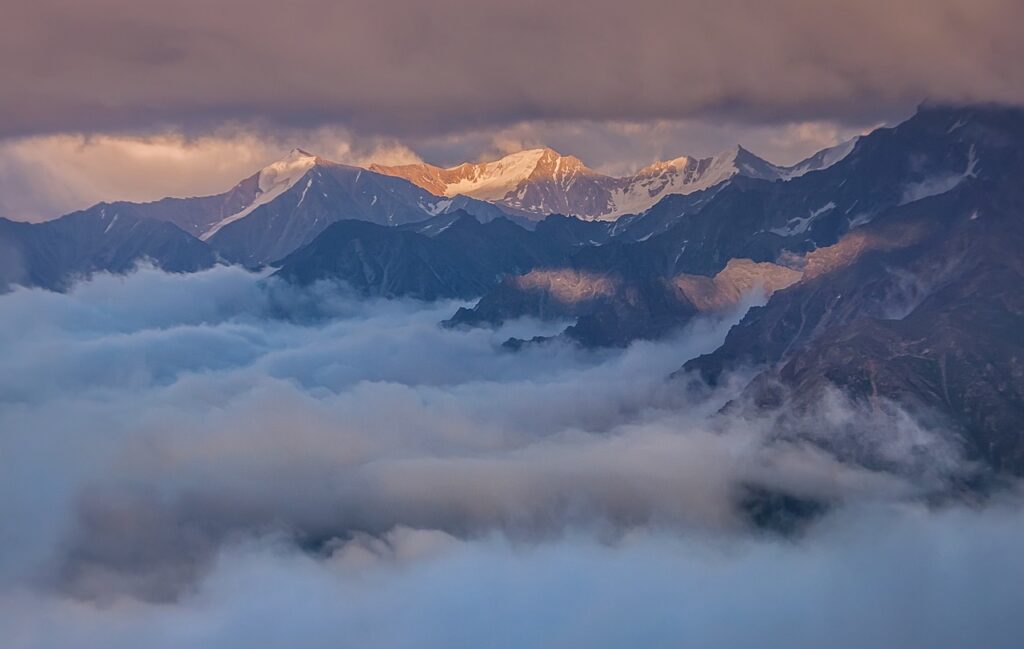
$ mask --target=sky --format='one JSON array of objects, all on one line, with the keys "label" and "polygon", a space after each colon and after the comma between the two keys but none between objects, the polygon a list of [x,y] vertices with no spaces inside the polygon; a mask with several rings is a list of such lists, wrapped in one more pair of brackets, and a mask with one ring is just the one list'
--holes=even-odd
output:
[{"label": "sky", "polygon": [[786,164],[871,128],[907,117],[920,102],[1024,102],[1024,39],[1020,38],[1024,7],[1014,0],[813,0],[633,1],[592,0],[493,2],[459,0],[374,2],[299,0],[287,4],[236,0],[161,2],[118,0],[8,0],[0,35],[0,215],[37,221],[103,200],[140,200],[220,192],[296,146],[345,163],[428,161],[444,165],[489,158],[528,146],[549,145],[607,173],[623,173],[653,161],[683,155],[710,155],[738,143],[775,162]]}]

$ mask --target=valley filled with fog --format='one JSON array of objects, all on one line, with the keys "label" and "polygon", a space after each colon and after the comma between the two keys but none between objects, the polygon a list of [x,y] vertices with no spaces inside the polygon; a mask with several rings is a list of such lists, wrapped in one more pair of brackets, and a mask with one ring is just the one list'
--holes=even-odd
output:
[{"label": "valley filled with fog", "polygon": [[[924,428],[896,408],[867,411],[836,395],[801,415],[804,431],[849,431],[868,440],[779,435],[777,422],[732,407],[757,368],[744,368],[712,389],[676,372],[685,361],[718,348],[751,300],[730,313],[697,319],[665,340],[635,342],[623,349],[585,350],[558,338],[511,353],[504,340],[556,334],[566,323],[520,319],[495,328],[457,329],[438,325],[464,303],[357,298],[328,282],[300,288],[228,265],[180,276],[144,266],[125,276],[99,274],[63,293],[17,288],[0,299],[0,451],[6,462],[0,478],[0,624],[10,646],[339,646],[620,646],[959,647],[984,633],[986,647],[1013,646],[1024,630],[1014,596],[1024,572],[1019,546],[1024,520],[1013,484],[957,498],[970,465],[946,431]],[[871,447],[877,462],[852,462],[845,448]]]}]

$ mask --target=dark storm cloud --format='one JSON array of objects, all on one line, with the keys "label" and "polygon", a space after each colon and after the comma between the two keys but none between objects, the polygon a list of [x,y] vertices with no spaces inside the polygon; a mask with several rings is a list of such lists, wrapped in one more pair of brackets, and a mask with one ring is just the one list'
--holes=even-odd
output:
[{"label": "dark storm cloud", "polygon": [[313,0],[279,3],[236,0],[164,2],[121,0],[13,0],[6,3],[0,30],[0,123],[3,134],[109,130],[173,123],[200,129],[234,119],[266,119],[275,124],[306,126],[337,121],[367,132],[408,135],[502,125],[528,120],[649,120],[721,115],[754,122],[788,121],[824,118],[866,122],[889,116],[922,99],[1024,101],[1023,5],[1015,0],[904,0],[900,2],[819,0],[688,2],[581,0],[502,3],[461,0],[366,2]]}]

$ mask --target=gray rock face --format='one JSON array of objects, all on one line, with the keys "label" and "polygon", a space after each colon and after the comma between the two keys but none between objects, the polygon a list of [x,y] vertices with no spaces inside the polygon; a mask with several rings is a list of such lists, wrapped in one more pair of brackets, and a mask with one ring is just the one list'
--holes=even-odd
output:
[{"label": "gray rock face", "polygon": [[268,166],[223,194],[193,198],[168,198],[148,203],[102,203],[83,211],[98,216],[102,213],[173,223],[185,232],[208,243],[224,261],[256,267],[278,260],[311,241],[330,224],[343,219],[356,219],[384,225],[397,225],[421,221],[435,215],[463,210],[472,213],[483,221],[510,215],[508,211],[485,202],[462,196],[439,198],[404,180],[359,168],[330,162],[297,149],[287,157]]},{"label": "gray rock face", "polygon": [[[765,368],[738,406],[787,413],[809,411],[833,388],[853,400],[881,408],[892,402],[942,430],[952,430],[962,451],[993,471],[1024,474],[1024,294],[1024,264],[1020,252],[1024,243],[1024,195],[1018,181],[1024,171],[1024,112],[990,109],[965,111],[930,110],[916,117],[937,134],[933,146],[952,157],[965,150],[970,169],[946,192],[934,192],[950,185],[947,179],[933,184],[929,192],[879,213],[873,221],[806,255],[802,281],[774,295],[764,307],[751,310],[717,351],[687,363],[683,370],[713,382],[734,368],[756,366]],[[920,180],[911,189],[920,193]]]},{"label": "gray rock face", "polygon": [[127,272],[144,260],[170,272],[192,272],[211,267],[216,261],[216,255],[210,247],[170,223],[133,216],[130,212],[120,212],[111,207],[71,214],[56,220],[37,224],[23,223],[0,219],[0,291],[9,290],[14,284],[55,290],[65,290],[77,279],[102,271],[117,273]]},{"label": "gray rock face", "polygon": [[861,233],[852,233],[831,248],[818,251],[826,260],[814,260],[821,269],[796,286],[775,295],[764,308],[751,311],[718,351],[688,363],[686,368],[714,381],[729,369],[757,364],[768,368],[748,389],[748,400],[762,409],[810,410],[833,387],[854,400],[870,403],[895,402],[923,419],[937,420],[941,428],[955,431],[968,455],[996,470],[1024,474],[1024,338],[1024,268],[1019,253],[1024,237],[1018,210],[987,199],[991,186],[981,184],[928,203],[928,212],[894,214]]},{"label": "gray rock face", "polygon": [[282,260],[278,276],[294,283],[307,284],[320,280],[341,281],[366,296],[409,297],[425,300],[478,297],[491,289],[505,276],[526,273],[535,267],[564,264],[572,246],[526,229],[505,219],[497,219],[483,224],[467,213],[461,212],[448,217],[436,217],[427,222],[406,227],[385,227],[363,221],[341,221],[333,224],[312,242]]}]

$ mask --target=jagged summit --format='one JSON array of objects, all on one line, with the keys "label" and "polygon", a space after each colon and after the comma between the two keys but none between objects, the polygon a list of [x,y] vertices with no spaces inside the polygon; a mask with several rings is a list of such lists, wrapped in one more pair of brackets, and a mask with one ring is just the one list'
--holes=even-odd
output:
[{"label": "jagged summit", "polygon": [[207,240],[227,225],[246,217],[257,208],[271,202],[292,187],[311,169],[323,160],[299,148],[293,148],[287,156],[261,169],[256,178],[258,190],[252,201],[242,209],[221,219],[200,235],[200,239]]},{"label": "jagged summit", "polygon": [[669,169],[681,169],[693,159],[689,156],[682,156],[674,159],[660,161],[656,161],[639,169],[634,175],[637,177],[655,175],[663,172]]},{"label": "jagged summit", "polygon": [[771,177],[779,169],[738,147],[713,158],[701,159],[685,156],[649,165],[633,176],[617,178],[589,169],[581,159],[546,146],[518,151],[494,160],[443,168],[427,164],[361,167],[333,162],[297,146],[220,195],[186,198],[167,198],[144,204],[118,203],[96,205],[90,209],[102,217],[106,209],[110,219],[128,214],[170,222],[212,246],[222,260],[256,266],[280,259],[311,240],[332,223],[344,219],[360,219],[383,225],[402,225],[465,210],[484,222],[504,216],[520,222],[541,220],[553,213],[593,220],[613,220],[622,215],[643,213],[668,194],[687,194],[722,183],[736,175]]},{"label": "jagged summit", "polygon": [[402,177],[438,196],[466,195],[540,217],[554,212],[594,220],[615,219],[622,215],[642,213],[668,194],[688,194],[718,185],[737,175],[770,180],[787,179],[838,161],[842,155],[812,157],[795,167],[781,167],[764,160],[738,144],[714,156],[705,158],[685,156],[649,164],[630,176],[614,177],[596,172],[575,156],[563,154],[549,147],[526,149],[489,162],[463,164],[444,168],[424,163],[395,166],[372,165],[371,169],[380,173]]},{"label": "jagged summit", "polygon": [[445,168],[424,163],[394,166],[371,165],[370,169],[377,172],[404,178],[439,196],[451,197],[461,195],[494,202],[502,202],[517,190],[524,182],[542,182],[548,179],[580,173],[590,175],[597,175],[585,166],[581,160],[573,156],[565,156],[547,146],[519,151],[492,161],[473,163],[468,162]]}]

